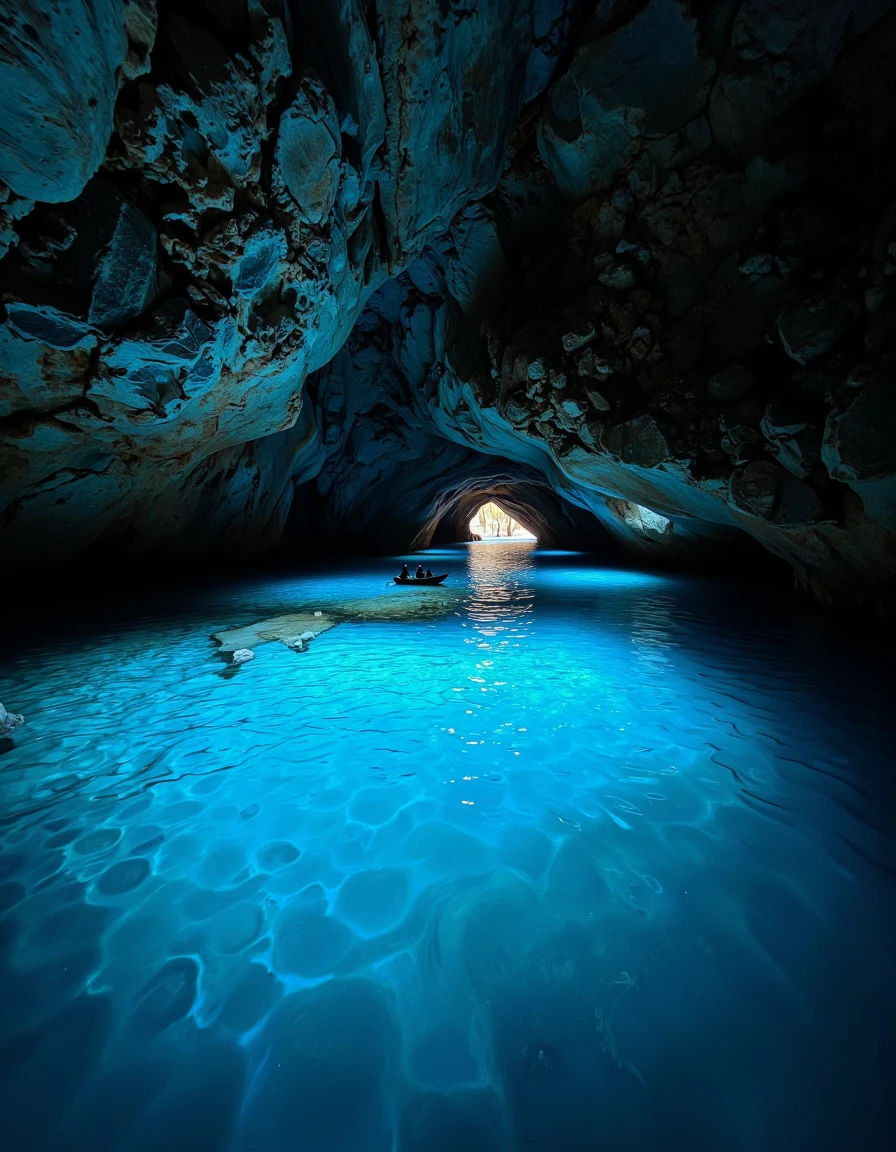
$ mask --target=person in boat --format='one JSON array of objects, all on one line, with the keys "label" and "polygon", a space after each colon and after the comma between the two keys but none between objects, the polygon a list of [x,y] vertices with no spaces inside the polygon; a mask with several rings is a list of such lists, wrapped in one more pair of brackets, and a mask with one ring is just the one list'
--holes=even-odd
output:
[{"label": "person in boat", "polygon": [[399,579],[404,580],[409,579],[410,577],[408,566],[407,564],[404,564],[401,571]]},{"label": "person in boat", "polygon": [[425,577],[428,578],[432,578],[433,574],[431,570],[432,569],[427,568],[425,573]]},{"label": "person in boat", "polygon": [[415,574],[415,579],[421,579],[425,578],[425,573],[422,564],[418,564]]}]

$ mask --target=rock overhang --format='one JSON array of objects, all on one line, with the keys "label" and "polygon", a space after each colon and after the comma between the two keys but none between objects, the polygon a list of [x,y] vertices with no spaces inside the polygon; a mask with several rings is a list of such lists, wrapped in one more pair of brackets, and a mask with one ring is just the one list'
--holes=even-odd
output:
[{"label": "rock overhang", "polygon": [[[0,82],[24,97],[5,124],[7,168],[0,172],[2,406],[0,415],[6,565],[75,554],[102,536],[129,548],[269,549],[282,537],[297,490],[312,483],[326,516],[415,538],[448,488],[486,466],[521,468],[572,516],[588,516],[635,549],[647,540],[656,554],[751,537],[826,596],[877,596],[894,578],[892,324],[896,223],[890,196],[894,113],[882,96],[893,73],[895,23],[888,0],[836,0],[809,37],[805,6],[794,0],[751,0],[737,9],[687,10],[672,0],[588,8],[567,0],[515,5],[479,0],[458,12],[421,0],[399,19],[398,6],[242,4],[173,13],[150,0],[108,1],[89,32],[97,47],[66,71],[72,31],[87,9],[51,2],[15,6]],[[653,515],[671,521],[674,530],[634,534]],[[37,127],[49,106],[63,109],[51,133]]]}]

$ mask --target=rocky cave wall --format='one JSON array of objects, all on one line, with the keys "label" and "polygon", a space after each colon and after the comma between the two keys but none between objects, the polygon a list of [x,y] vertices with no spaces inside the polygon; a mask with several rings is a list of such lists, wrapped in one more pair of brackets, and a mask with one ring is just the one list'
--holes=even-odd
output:
[{"label": "rocky cave wall", "polygon": [[544,544],[607,550],[610,543],[595,517],[564,497],[546,476],[547,459],[527,462],[523,451],[510,458],[502,457],[499,445],[483,444],[453,427],[440,413],[437,380],[445,359],[446,317],[451,298],[436,254],[429,250],[405,272],[387,282],[368,302],[344,347],[308,384],[307,401],[316,414],[325,457],[311,483],[310,509],[298,498],[299,515],[287,533],[308,533],[324,541],[327,550],[358,549],[383,552],[428,546],[439,531],[439,539],[468,539],[468,522],[481,504],[498,497],[535,525]]},{"label": "rocky cave wall", "polygon": [[612,499],[568,476],[543,438],[522,436],[501,411],[479,407],[468,385],[463,360],[479,355],[483,315],[495,305],[503,259],[495,218],[478,206],[463,214],[438,250],[430,246],[407,270],[387,282],[368,302],[347,342],[334,359],[308,382],[306,407],[314,410],[326,456],[310,487],[310,504],[297,499],[298,517],[286,532],[311,533],[336,550],[346,546],[377,551],[424,547],[433,539],[465,539],[469,520],[482,503],[495,498],[523,522],[530,523],[542,543],[621,556],[623,548],[667,563],[712,562],[743,546],[745,535],[715,527],[709,534],[683,516],[673,525],[659,516],[645,524],[646,510],[624,499]]},{"label": "rocky cave wall", "polygon": [[730,557],[741,541],[757,541],[822,597],[888,599],[896,569],[896,408],[892,352],[896,258],[893,91],[896,26],[891,0],[590,0],[367,0],[91,0],[0,0],[0,304],[0,492],[4,568],[51,562],[100,544],[119,550],[254,552],[318,538],[405,547],[478,493],[504,486],[561,538],[598,541],[604,528],[620,543],[659,559]]}]

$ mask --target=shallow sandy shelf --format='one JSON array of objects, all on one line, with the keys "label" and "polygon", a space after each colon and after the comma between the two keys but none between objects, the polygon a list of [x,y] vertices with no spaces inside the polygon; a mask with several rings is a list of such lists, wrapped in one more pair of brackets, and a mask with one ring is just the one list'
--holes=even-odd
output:
[{"label": "shallow sandy shelf", "polygon": [[460,601],[461,593],[458,589],[441,587],[394,588],[374,596],[341,601],[337,604],[323,604],[318,608],[275,616],[255,623],[213,633],[212,638],[219,646],[220,655],[228,656],[242,649],[253,650],[261,644],[277,641],[286,644],[305,633],[313,633],[315,638],[340,623],[385,622],[407,622],[415,620],[440,618],[452,611]]}]

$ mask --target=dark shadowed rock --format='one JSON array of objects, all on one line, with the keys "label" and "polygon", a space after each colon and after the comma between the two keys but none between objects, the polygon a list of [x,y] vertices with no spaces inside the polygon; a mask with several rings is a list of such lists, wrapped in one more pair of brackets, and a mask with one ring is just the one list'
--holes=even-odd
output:
[{"label": "dark shadowed rock", "polygon": [[93,288],[88,317],[90,323],[103,327],[112,327],[139,316],[150,305],[156,289],[157,263],[156,258],[157,238],[155,228],[143,214],[119,198],[116,203],[110,204],[108,220],[111,230],[107,241],[97,253],[93,276]]},{"label": "dark shadowed rock", "polygon": [[773,518],[773,524],[783,527],[799,527],[816,523],[824,518],[822,502],[814,488],[791,475],[785,473],[781,480],[780,490],[782,494]]},{"label": "dark shadowed rock", "polygon": [[636,151],[640,134],[665,135],[680,127],[697,114],[705,101],[715,62],[700,52],[694,23],[674,0],[651,0],[642,11],[616,31],[584,48],[577,56],[568,74],[555,84],[539,125],[539,151],[563,192],[576,198],[607,188]]},{"label": "dark shadowed rock", "polygon": [[798,404],[784,397],[769,404],[761,422],[762,432],[777,459],[789,472],[798,477],[807,477],[820,459],[822,435],[820,429],[810,423]]},{"label": "dark shadowed rock", "polygon": [[16,195],[11,189],[0,180],[0,260],[13,247],[17,244],[19,239],[18,228],[18,222],[26,217],[34,207],[34,201],[29,198]]},{"label": "dark shadowed rock", "polygon": [[870,480],[896,475],[896,391],[892,360],[886,359],[873,369],[862,374],[860,386],[844,389],[841,397],[830,411],[824,433],[822,458],[832,478],[848,482]]},{"label": "dark shadowed rock", "polygon": [[645,413],[610,429],[606,436],[607,450],[612,454],[619,457],[622,462],[645,468],[654,468],[673,455],[670,433],[661,420],[650,413]]},{"label": "dark shadowed rock", "polygon": [[746,398],[752,392],[754,385],[753,373],[749,368],[741,364],[734,364],[713,376],[708,383],[707,389],[710,396],[722,404],[734,404]]},{"label": "dark shadowed rock", "polygon": [[778,116],[830,72],[845,42],[864,31],[890,9],[887,0],[830,0],[822,9],[807,0],[799,0],[783,5],[776,0],[749,0],[739,6],[730,33],[730,46],[710,102],[712,131],[719,144],[741,157],[748,157],[761,149],[768,128]]},{"label": "dark shadowed rock", "polygon": [[770,439],[769,447],[779,463],[795,476],[802,478],[808,477],[820,458],[822,442],[821,429],[808,425],[794,434]]},{"label": "dark shadowed rock", "polygon": [[837,297],[828,297],[813,301],[807,301],[781,314],[778,321],[778,331],[787,354],[800,364],[806,364],[819,358],[831,349],[848,326],[850,314],[843,301]]},{"label": "dark shadowed rock", "polygon": [[70,350],[76,348],[92,335],[88,324],[76,317],[67,315],[48,305],[34,305],[21,302],[10,302],[6,305],[7,321],[12,331],[21,337],[37,341],[51,348],[62,350]]},{"label": "dark shadowed rock", "polygon": [[813,523],[822,518],[822,504],[814,489],[789,474],[776,464],[765,461],[754,461],[733,472],[729,484],[729,492],[732,503],[738,510],[781,527],[801,526]]},{"label": "dark shadowed rock", "polygon": [[752,516],[771,521],[778,503],[782,473],[780,468],[771,462],[763,461],[754,461],[735,471],[729,480],[729,497],[735,508]]}]

